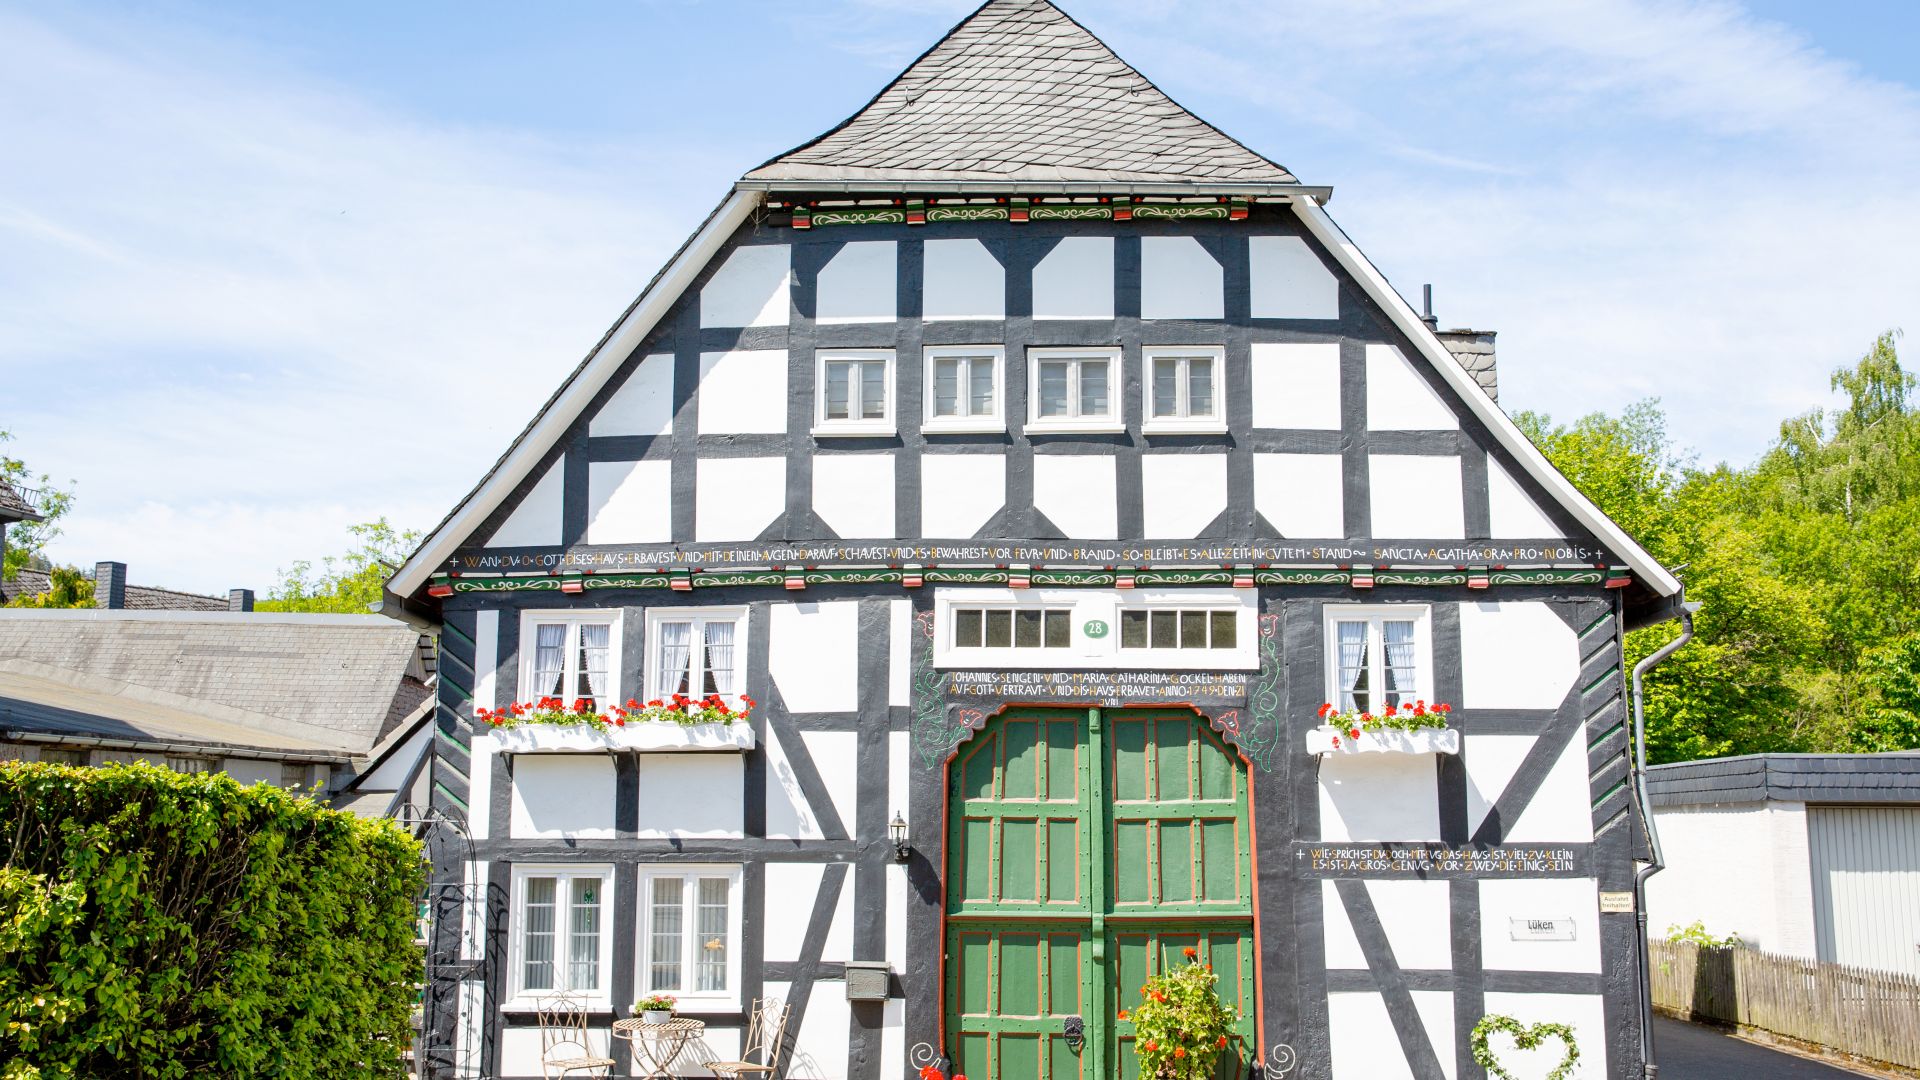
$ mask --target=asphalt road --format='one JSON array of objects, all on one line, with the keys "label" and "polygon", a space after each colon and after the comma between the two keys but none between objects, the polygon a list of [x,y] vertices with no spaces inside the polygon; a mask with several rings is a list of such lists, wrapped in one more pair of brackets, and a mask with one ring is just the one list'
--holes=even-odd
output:
[{"label": "asphalt road", "polygon": [[1662,1017],[1655,1017],[1655,1059],[1658,1064],[1660,1080],[1859,1080],[1862,1074],[1762,1047],[1721,1033],[1710,1028]]}]

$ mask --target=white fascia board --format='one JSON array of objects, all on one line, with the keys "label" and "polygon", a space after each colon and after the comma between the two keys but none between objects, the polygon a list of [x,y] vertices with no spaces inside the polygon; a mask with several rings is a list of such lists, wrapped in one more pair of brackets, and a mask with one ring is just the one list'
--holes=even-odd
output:
[{"label": "white fascia board", "polygon": [[1598,539],[1615,550],[1640,579],[1662,597],[1680,592],[1680,582],[1631,537],[1574,487],[1544,456],[1447,351],[1443,343],[1319,205],[1308,199],[1296,199],[1291,203],[1295,213],[1309,231],[1361,285],[1473,412],[1531,476]]},{"label": "white fascia board", "polygon": [[471,535],[540,461],[610,379],[620,365],[643,341],[735,230],[763,200],[759,192],[735,191],[592,353],[583,367],[489,476],[440,528],[435,530],[387,584],[390,591],[404,598],[419,589],[465,537]]}]

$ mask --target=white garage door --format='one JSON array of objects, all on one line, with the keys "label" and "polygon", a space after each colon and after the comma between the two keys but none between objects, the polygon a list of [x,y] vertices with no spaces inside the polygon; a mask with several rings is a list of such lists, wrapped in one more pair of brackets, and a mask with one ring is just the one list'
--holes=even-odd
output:
[{"label": "white garage door", "polygon": [[1808,807],[1808,820],[1818,954],[1820,960],[1920,975],[1920,807]]}]

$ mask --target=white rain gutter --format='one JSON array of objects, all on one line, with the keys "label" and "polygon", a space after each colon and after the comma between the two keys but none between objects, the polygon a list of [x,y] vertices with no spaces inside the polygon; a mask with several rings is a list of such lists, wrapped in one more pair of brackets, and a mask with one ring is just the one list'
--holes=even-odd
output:
[{"label": "white rain gutter", "polygon": [[461,540],[472,534],[550,449],[610,379],[621,363],[643,342],[721,246],[763,200],[759,192],[736,190],[592,353],[583,367],[470,498],[429,538],[389,581],[388,588],[400,597],[411,596],[452,553]]}]

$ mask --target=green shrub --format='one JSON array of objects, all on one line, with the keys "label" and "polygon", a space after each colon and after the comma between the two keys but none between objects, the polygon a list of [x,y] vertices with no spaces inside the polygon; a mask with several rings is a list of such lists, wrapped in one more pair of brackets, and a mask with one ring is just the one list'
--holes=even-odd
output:
[{"label": "green shrub", "polygon": [[416,905],[425,878],[417,844],[390,822],[361,820],[268,785],[241,786],[223,774],[182,775],[145,765],[80,768],[9,762],[0,767],[0,1080],[87,1078],[400,1077],[422,957],[414,942]]}]

